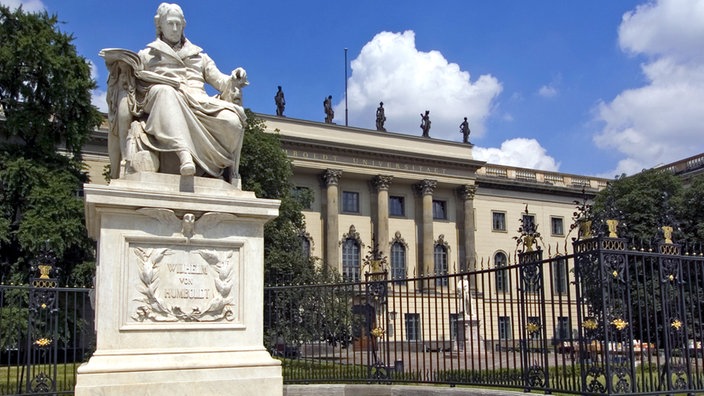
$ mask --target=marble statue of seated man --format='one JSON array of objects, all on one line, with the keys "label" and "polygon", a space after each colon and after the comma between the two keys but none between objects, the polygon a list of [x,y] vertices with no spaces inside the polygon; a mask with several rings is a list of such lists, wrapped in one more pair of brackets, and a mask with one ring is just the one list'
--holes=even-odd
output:
[{"label": "marble statue of seated man", "polygon": [[[246,118],[241,99],[241,88],[248,84],[245,69],[237,68],[229,76],[220,72],[211,58],[183,36],[186,21],[181,8],[175,4],[161,3],[154,18],[157,38],[137,54],[126,50],[106,49],[101,52],[110,71],[108,86],[109,119],[111,131],[108,144],[110,153],[112,178],[140,171],[156,171],[190,176],[197,175],[219,177],[238,185],[238,168]],[[221,92],[215,97],[209,96],[205,90],[205,82]]]}]

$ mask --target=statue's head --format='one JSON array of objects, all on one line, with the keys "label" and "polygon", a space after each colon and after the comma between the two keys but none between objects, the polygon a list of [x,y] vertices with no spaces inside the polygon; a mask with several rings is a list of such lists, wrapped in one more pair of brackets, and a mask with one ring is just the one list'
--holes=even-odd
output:
[{"label": "statue's head", "polygon": [[174,44],[185,41],[184,31],[186,24],[185,16],[180,6],[176,4],[165,3],[161,3],[154,18],[157,38],[160,38],[170,44]]}]

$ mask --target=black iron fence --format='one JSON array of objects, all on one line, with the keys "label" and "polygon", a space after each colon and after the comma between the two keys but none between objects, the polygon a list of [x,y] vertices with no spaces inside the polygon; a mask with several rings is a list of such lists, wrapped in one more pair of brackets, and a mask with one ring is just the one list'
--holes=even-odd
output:
[{"label": "black iron fence", "polygon": [[58,288],[55,280],[47,276],[34,279],[29,284],[20,286],[0,284],[0,395],[73,394],[76,368],[90,356],[94,348],[94,314],[90,302],[91,289],[79,288]]},{"label": "black iron fence", "polygon": [[273,354],[282,360],[285,383],[425,383],[515,388],[521,390],[587,395],[614,394],[699,394],[704,391],[704,366],[702,355],[704,292],[704,258],[700,252],[685,251],[670,242],[650,249],[636,249],[621,239],[600,237],[574,242],[569,253],[542,249],[517,254],[515,260],[481,263],[475,271],[390,281],[386,272],[367,273],[365,282],[322,285],[271,286],[265,288],[265,341]]},{"label": "black iron fence", "polygon": [[[622,239],[601,237],[574,242],[570,250],[544,249],[520,253],[512,260],[479,263],[474,271],[391,281],[384,270],[366,274],[365,282],[265,287],[265,344],[282,361],[285,383],[421,383],[511,388],[522,390],[587,395],[616,394],[699,394],[704,391],[704,363],[702,359],[704,331],[704,257],[700,251],[694,252],[669,243],[646,249],[635,248]],[[90,355],[94,341],[90,290],[61,288],[41,277],[27,286],[0,285],[0,394],[71,394],[74,388],[76,367]]]}]

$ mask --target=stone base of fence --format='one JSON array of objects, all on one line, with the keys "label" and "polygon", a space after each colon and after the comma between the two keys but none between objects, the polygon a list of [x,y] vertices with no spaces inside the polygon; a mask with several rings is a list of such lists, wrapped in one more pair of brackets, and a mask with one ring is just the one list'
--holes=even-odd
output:
[{"label": "stone base of fence", "polygon": [[442,387],[434,386],[419,386],[383,385],[329,384],[331,385],[285,385],[283,396],[367,396],[371,395],[378,396],[424,396],[433,395],[474,396],[525,395],[525,393],[502,390],[491,390],[475,388]]}]

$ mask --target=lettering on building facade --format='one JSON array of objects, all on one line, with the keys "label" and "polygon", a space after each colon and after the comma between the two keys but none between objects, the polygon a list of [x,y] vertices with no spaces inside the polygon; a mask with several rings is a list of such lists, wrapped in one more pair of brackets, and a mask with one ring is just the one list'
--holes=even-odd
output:
[{"label": "lettering on building facade", "polygon": [[412,162],[385,160],[378,160],[338,154],[331,154],[288,148],[285,150],[289,158],[296,159],[316,161],[331,163],[351,165],[385,170],[413,172],[427,174],[449,176],[465,176],[468,172],[444,167],[430,166]]}]

